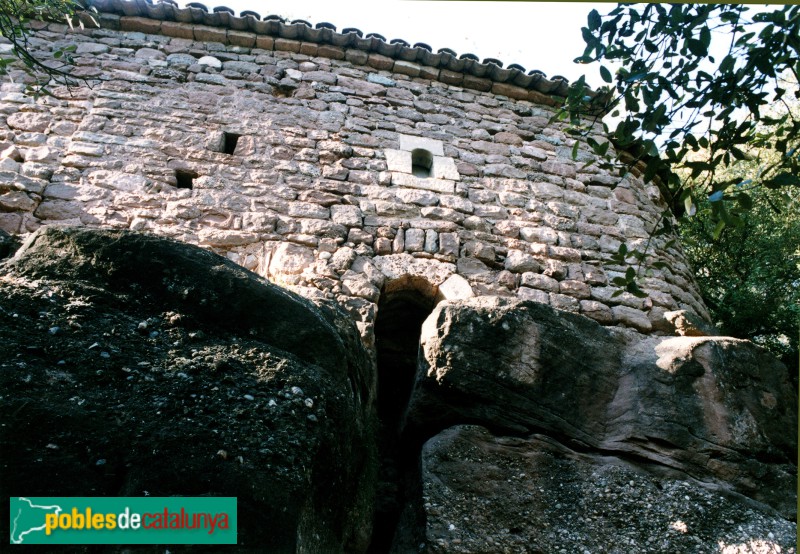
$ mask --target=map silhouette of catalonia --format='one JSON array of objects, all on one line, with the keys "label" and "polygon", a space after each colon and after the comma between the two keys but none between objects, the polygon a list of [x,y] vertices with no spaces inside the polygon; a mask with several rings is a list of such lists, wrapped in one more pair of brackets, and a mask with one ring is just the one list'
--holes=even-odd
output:
[{"label": "map silhouette of catalonia", "polygon": [[45,518],[47,514],[52,513],[59,514],[62,510],[61,506],[53,505],[48,506],[35,504],[30,500],[23,497],[19,497],[10,499],[11,504],[10,511],[12,519],[11,538],[12,543],[17,544],[22,544],[29,533],[45,532]]}]

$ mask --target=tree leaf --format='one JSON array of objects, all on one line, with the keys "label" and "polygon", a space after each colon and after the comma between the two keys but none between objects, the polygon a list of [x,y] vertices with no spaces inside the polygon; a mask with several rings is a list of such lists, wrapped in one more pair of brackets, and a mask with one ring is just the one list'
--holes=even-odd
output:
[{"label": "tree leaf", "polygon": [[702,41],[697,39],[687,39],[686,43],[690,52],[694,55],[700,57],[705,57],[708,52],[706,45],[704,45]]},{"label": "tree leaf", "polygon": [[800,176],[792,174],[793,173],[784,172],[770,179],[765,180],[763,183],[767,188],[776,189],[787,186],[796,186],[800,185]]},{"label": "tree leaf", "polygon": [[726,225],[726,224],[723,220],[719,220],[716,224],[712,233],[713,240],[718,240],[720,236]]},{"label": "tree leaf", "polygon": [[597,11],[594,9],[589,12],[588,17],[588,27],[590,31],[594,31],[600,28],[602,21],[601,17]]},{"label": "tree leaf", "polygon": [[684,205],[686,213],[690,218],[696,214],[696,207],[692,201],[692,200],[690,196],[688,196],[684,201]]},{"label": "tree leaf", "polygon": [[604,81],[608,83],[612,83],[613,82],[613,78],[609,70],[604,66],[600,66],[600,69],[599,69],[601,77]]},{"label": "tree leaf", "polygon": [[751,210],[753,207],[753,201],[751,196],[746,193],[742,192],[737,195],[737,201],[740,207],[745,210]]}]

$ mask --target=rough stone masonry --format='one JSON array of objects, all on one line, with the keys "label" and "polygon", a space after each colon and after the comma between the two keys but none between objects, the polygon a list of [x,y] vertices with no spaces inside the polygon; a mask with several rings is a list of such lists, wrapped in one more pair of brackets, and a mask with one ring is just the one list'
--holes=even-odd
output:
[{"label": "rough stone masonry", "polygon": [[[784,367],[750,342],[715,336],[679,246],[665,237],[647,238],[666,207],[657,186],[601,169],[592,153],[575,144],[552,118],[568,83],[523,68],[347,29],[215,8],[121,0],[94,0],[98,14],[82,28],[40,23],[29,45],[45,63],[57,63],[55,51],[74,45],[70,72],[86,81],[35,101],[22,92],[29,77],[17,69],[0,89],[0,256],[28,237],[13,259],[0,265],[0,346],[0,446],[14,456],[4,460],[6,496],[71,487],[80,496],[88,485],[97,494],[234,495],[242,500],[241,552],[425,552],[792,553],[796,537],[797,397]],[[640,250],[649,241],[648,255],[667,264],[641,279],[647,298],[615,294],[611,281],[627,269],[612,261],[621,244]],[[190,467],[183,481],[153,454]],[[269,285],[239,265],[306,297]],[[85,427],[99,413],[109,414],[100,427]],[[174,434],[152,433],[174,420]],[[140,471],[153,464],[165,469],[156,476]],[[138,433],[117,432],[109,420]]]},{"label": "rough stone masonry", "polygon": [[623,241],[632,249],[642,248],[665,206],[657,188],[633,173],[622,178],[598,167],[592,153],[581,146],[575,162],[563,124],[550,122],[567,82],[496,61],[415,46],[350,29],[338,34],[328,25],[283,22],[278,18],[235,17],[223,8],[216,11],[116,0],[94,1],[99,13],[81,29],[58,24],[40,24],[30,47],[47,62],[60,47],[75,46],[71,73],[87,82],[36,102],[22,93],[25,73],[11,72],[18,84],[3,83],[0,101],[0,230],[25,235],[44,225],[75,225],[148,231],[207,247],[275,282],[309,294],[318,291],[339,301],[357,320],[368,345],[380,292],[398,279],[419,278],[431,295],[449,299],[486,295],[519,297],[584,315],[606,325],[627,325],[645,333],[673,330],[663,313],[683,309],[708,317],[678,245],[668,246],[668,236],[653,239],[647,252],[670,266],[642,279],[648,297],[616,296],[609,280],[625,271],[609,259]]}]

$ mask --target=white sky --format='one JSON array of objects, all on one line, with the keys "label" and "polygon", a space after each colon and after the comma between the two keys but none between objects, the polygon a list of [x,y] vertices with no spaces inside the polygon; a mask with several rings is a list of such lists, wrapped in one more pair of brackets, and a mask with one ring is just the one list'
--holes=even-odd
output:
[{"label": "white sky", "polygon": [[494,1],[365,0],[204,0],[208,8],[224,5],[239,13],[244,10],[252,10],[263,16],[275,14],[292,19],[303,19],[314,25],[321,22],[333,23],[339,30],[349,27],[359,28],[364,34],[375,32],[390,40],[400,38],[412,44],[422,42],[431,46],[434,52],[441,48],[449,48],[460,54],[471,53],[481,58],[497,58],[507,66],[515,62],[529,70],[538,69],[549,76],[562,75],[571,81],[586,73],[589,85],[598,86],[602,83],[596,69],[572,64],[573,59],[581,55],[584,47],[580,29],[585,26],[588,13],[593,7],[603,15],[614,8],[614,3]]}]

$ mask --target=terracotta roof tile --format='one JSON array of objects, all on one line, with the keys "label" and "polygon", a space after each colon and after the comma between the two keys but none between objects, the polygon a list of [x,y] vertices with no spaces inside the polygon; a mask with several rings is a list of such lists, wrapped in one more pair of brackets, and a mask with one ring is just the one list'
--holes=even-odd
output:
[{"label": "terracotta roof tile", "polygon": [[[364,34],[360,29],[346,28],[338,33],[334,24],[322,22],[315,25],[303,20],[294,20],[290,22],[278,15],[268,15],[262,18],[257,12],[247,10],[236,16],[233,10],[225,6],[219,6],[209,10],[205,4],[192,2],[181,8],[172,0],[163,0],[155,4],[149,0],[89,0],[89,4],[101,14],[105,13],[128,17],[139,17],[168,22],[174,22],[241,31],[253,32],[258,35],[268,35],[275,39],[285,39],[341,48],[353,48],[373,55],[378,54],[394,60],[427,66],[432,74],[438,72],[442,80],[451,84],[457,82],[482,89],[491,88],[491,82],[507,84],[549,95],[566,96],[569,83],[564,77],[556,76],[548,79],[542,71],[532,70],[525,74],[525,67],[513,63],[504,68],[502,61],[488,57],[482,61],[476,55],[469,53],[458,54],[449,48],[441,48],[435,54],[430,46],[424,43],[417,43],[413,46],[401,39],[389,40],[377,33]],[[174,36],[174,30],[169,31],[162,26],[162,32]],[[458,78],[454,73],[464,73],[463,78]]]}]

